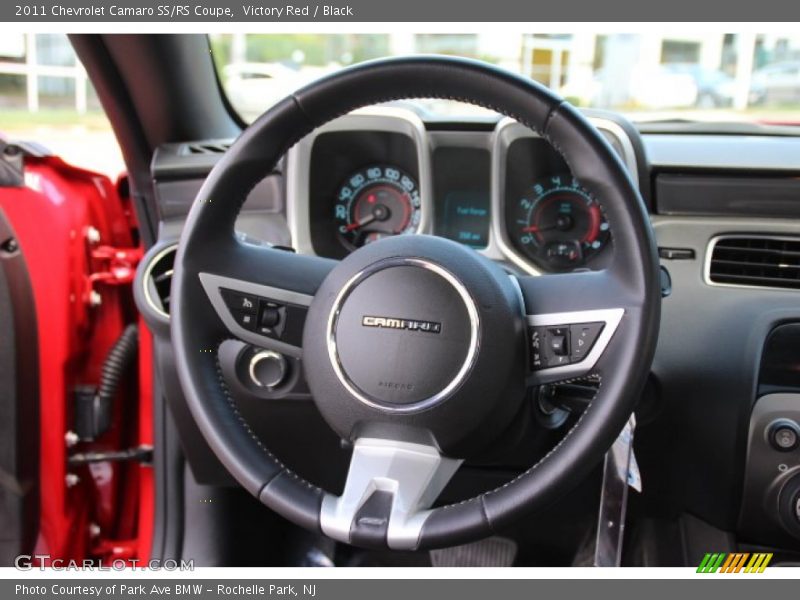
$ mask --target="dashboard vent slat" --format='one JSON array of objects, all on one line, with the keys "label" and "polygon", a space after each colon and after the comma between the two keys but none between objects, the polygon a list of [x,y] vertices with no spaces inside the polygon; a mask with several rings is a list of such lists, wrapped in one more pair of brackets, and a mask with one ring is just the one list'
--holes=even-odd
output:
[{"label": "dashboard vent slat", "polygon": [[793,289],[800,289],[800,238],[791,238],[763,236],[732,236],[717,238],[711,250],[708,266],[708,278],[711,283],[742,286]]},{"label": "dashboard vent slat", "polygon": [[219,143],[192,143],[186,144],[185,149],[188,154],[222,154],[228,150],[232,144],[229,142],[221,142]]},{"label": "dashboard vent slat", "polygon": [[155,255],[146,269],[144,279],[145,297],[151,308],[164,317],[168,317],[170,310],[170,299],[174,260],[176,253],[176,246],[172,245],[166,248]]}]

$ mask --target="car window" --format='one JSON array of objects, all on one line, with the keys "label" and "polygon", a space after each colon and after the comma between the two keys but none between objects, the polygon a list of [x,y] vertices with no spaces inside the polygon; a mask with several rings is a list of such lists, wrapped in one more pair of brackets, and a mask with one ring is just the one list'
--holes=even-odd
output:
[{"label": "car window", "polygon": [[[349,65],[376,58],[409,54],[437,54],[461,56],[486,61],[535,80],[557,92],[577,106],[617,110],[638,121],[678,120],[800,123],[800,34],[788,27],[785,32],[758,34],[687,33],[678,35],[594,34],[581,32],[558,34],[457,33],[453,34],[212,34],[209,41],[222,84],[233,106],[247,122],[287,94],[317,78]],[[483,109],[441,100],[415,101],[414,106],[435,115],[486,113]],[[767,82],[780,79],[780,91]],[[246,64],[251,72],[241,70]]]}]

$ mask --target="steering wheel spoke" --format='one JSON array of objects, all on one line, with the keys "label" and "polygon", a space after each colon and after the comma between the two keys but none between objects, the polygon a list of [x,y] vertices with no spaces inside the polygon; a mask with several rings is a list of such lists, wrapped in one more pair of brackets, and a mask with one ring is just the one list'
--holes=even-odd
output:
[{"label": "steering wheel spoke", "polygon": [[431,513],[430,507],[460,466],[463,461],[442,456],[436,448],[422,444],[375,438],[360,438],[355,443],[345,487],[341,497],[326,493],[321,506],[320,524],[323,533],[339,541],[358,545],[375,546],[377,542],[397,550],[409,550],[417,547],[424,522]]},{"label": "steering wheel spoke", "polygon": [[[315,257],[303,256],[272,248],[252,246],[234,242],[241,247],[236,248],[235,259],[227,259],[214,271],[200,271],[198,275],[201,285],[219,318],[229,333],[241,340],[295,357],[301,357],[303,328],[307,311],[321,282],[336,262]],[[271,273],[284,273],[291,272],[292,276],[271,277]]]}]

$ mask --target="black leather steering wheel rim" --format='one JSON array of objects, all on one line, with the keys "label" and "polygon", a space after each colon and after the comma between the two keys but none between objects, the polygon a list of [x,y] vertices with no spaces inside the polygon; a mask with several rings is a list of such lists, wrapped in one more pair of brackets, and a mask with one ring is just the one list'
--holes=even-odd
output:
[{"label": "black leather steering wheel rim", "polygon": [[[630,416],[653,360],[660,315],[659,270],[656,249],[646,209],[626,170],[608,143],[576,110],[539,84],[476,61],[437,57],[411,57],[374,61],[346,69],[305,87],[274,106],[248,128],[212,170],[193,205],[180,240],[173,278],[171,328],[179,377],[191,412],[210,447],[240,484],[269,507],[303,527],[320,532],[320,509],[325,492],[294,474],[269,452],[241,417],[225,385],[215,351],[230,334],[218,318],[198,277],[201,272],[224,272],[235,267],[239,277],[313,296],[332,266],[329,261],[271,250],[266,270],[263,253],[235,240],[234,221],[249,192],[295,143],[316,128],[359,107],[400,99],[430,97],[452,99],[480,105],[516,119],[549,141],[564,158],[580,184],[601,201],[613,234],[614,260],[606,273],[519,279],[526,304],[555,312],[572,303],[582,309],[574,295],[583,290],[602,306],[624,305],[625,314],[594,370],[601,383],[596,398],[563,440],[542,460],[508,484],[464,502],[431,510],[413,547],[420,549],[457,545],[491,535],[530,511],[546,506],[582,478],[602,458]],[[386,547],[384,540],[360,543]]]}]

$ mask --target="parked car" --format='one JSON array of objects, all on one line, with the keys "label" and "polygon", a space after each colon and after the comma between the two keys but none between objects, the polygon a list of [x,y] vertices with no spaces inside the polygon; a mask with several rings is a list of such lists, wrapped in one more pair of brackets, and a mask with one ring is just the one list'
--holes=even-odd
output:
[{"label": "parked car", "polygon": [[756,105],[796,104],[800,103],[800,61],[787,61],[769,65],[754,72],[751,81],[749,96],[749,103]]},{"label": "parked car", "polygon": [[664,69],[669,72],[689,75],[693,79],[697,89],[695,104],[698,108],[719,108],[732,106],[735,93],[735,82],[733,78],[719,70],[709,69],[697,64],[675,64],[665,66]]},{"label": "parked car", "polygon": [[[630,80],[630,101],[643,108],[722,108],[732,106],[735,92],[735,82],[733,78],[719,70],[708,69],[696,64],[673,64],[662,66],[654,70],[642,71],[634,70]],[[591,77],[573,78],[559,90],[562,95],[580,106],[603,106],[607,104],[607,88],[612,84],[607,80],[606,71],[601,69],[595,72]]]}]

